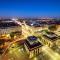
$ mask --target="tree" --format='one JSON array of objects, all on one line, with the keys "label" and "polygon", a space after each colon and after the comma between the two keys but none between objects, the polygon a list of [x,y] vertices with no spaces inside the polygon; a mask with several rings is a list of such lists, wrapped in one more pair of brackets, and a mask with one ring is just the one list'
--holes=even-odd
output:
[{"label": "tree", "polygon": [[57,30],[57,26],[55,25],[51,25],[47,28],[51,31],[56,31]]},{"label": "tree", "polygon": [[4,45],[5,41],[4,39],[0,39],[0,45]]},{"label": "tree", "polygon": [[13,33],[15,32],[11,32],[10,35],[11,39],[14,39],[15,34]]}]

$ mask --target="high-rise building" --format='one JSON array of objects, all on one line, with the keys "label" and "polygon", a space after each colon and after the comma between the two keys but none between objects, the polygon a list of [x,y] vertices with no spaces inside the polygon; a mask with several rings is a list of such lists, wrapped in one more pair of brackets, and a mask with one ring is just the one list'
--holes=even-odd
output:
[{"label": "high-rise building", "polygon": [[24,44],[26,51],[29,55],[29,58],[31,58],[37,55],[41,52],[42,49],[41,48],[43,45],[39,42],[37,37],[33,36],[29,36],[28,38],[27,36],[27,39]]}]

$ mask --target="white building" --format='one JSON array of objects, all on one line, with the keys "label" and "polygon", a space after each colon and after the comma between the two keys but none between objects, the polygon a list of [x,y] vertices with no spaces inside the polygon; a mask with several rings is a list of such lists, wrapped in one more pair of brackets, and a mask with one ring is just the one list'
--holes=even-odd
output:
[{"label": "white building", "polygon": [[20,26],[12,21],[2,21],[4,22],[0,22],[0,35],[4,34],[8,34],[12,32],[18,31],[22,31],[21,26]]}]

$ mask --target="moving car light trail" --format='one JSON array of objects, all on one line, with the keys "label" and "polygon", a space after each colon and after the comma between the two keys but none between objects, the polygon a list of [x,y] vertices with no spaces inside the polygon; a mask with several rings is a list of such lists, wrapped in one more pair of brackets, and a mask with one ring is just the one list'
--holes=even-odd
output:
[{"label": "moving car light trail", "polygon": [[18,24],[22,27],[22,35],[24,35],[26,37],[32,35],[33,35],[33,31],[30,26],[26,25],[25,21],[23,21],[23,23],[20,22],[15,19],[13,19],[11,20]]},{"label": "moving car light trail", "polygon": [[[16,42],[26,38],[26,37],[34,34],[34,32],[31,28],[30,26],[26,25],[25,21],[23,21],[23,23],[20,22],[15,19],[12,19],[12,21],[18,24],[22,27],[22,35],[24,35],[24,37],[20,39],[17,39],[11,42],[6,49],[3,55],[2,54],[2,58],[4,56],[6,52],[12,44]],[[43,52],[47,54],[47,55],[51,57],[52,60],[60,60],[60,55],[52,50],[52,49],[46,46],[43,46],[42,49]],[[15,53],[18,58],[20,57],[16,54],[19,52]],[[38,34],[37,33],[37,35],[38,35]]]},{"label": "moving car light trail", "polygon": [[17,39],[11,42],[6,49],[3,54],[2,57],[6,54],[7,49],[15,42],[19,41],[26,38],[28,36],[32,35],[33,34],[33,30],[29,29],[31,28],[24,23],[26,22],[23,22],[23,24],[20,22],[14,19],[12,19],[12,21],[18,24],[22,27],[22,35],[24,35],[24,37],[19,39]]}]

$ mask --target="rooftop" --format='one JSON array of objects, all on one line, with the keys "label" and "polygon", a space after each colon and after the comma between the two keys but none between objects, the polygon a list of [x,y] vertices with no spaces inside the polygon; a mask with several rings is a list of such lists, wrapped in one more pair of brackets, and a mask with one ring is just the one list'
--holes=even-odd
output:
[{"label": "rooftop", "polygon": [[37,40],[38,38],[34,36],[29,36],[26,41],[27,42],[25,42],[29,50],[31,50],[35,48],[40,47],[43,45]]}]

